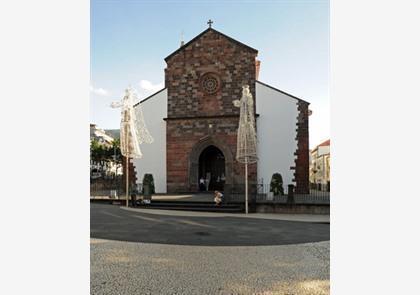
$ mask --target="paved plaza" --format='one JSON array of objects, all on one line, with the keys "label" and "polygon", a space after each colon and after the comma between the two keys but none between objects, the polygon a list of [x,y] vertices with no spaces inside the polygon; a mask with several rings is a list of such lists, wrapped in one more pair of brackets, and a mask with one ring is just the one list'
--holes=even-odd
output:
[{"label": "paved plaza", "polygon": [[216,216],[212,215],[198,216],[186,213],[162,214],[158,212],[150,213],[144,211],[128,210],[112,205],[91,204],[91,294],[329,294],[329,224],[322,222],[304,222],[270,219],[236,216],[232,214]]}]

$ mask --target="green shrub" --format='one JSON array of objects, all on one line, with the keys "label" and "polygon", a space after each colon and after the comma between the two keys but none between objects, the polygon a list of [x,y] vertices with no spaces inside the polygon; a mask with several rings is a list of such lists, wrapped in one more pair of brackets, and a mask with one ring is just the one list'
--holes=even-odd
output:
[{"label": "green shrub", "polygon": [[283,181],[282,177],[280,173],[274,173],[271,180],[270,187],[270,192],[273,192],[273,195],[284,195],[283,182]]},{"label": "green shrub", "polygon": [[154,181],[153,176],[152,174],[148,174],[146,173],[143,178],[142,194],[144,194],[144,186],[147,185],[149,186],[150,190],[149,192],[152,194],[156,193],[155,192]]}]

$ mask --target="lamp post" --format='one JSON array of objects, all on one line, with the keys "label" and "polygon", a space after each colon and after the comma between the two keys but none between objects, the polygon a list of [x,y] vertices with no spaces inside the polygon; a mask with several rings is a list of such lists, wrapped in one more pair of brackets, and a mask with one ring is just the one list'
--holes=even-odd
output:
[{"label": "lamp post", "polygon": [[113,144],[114,153],[114,157],[115,173],[114,177],[115,193],[115,198],[117,195],[117,170],[118,168],[117,164],[116,147],[115,138]]}]

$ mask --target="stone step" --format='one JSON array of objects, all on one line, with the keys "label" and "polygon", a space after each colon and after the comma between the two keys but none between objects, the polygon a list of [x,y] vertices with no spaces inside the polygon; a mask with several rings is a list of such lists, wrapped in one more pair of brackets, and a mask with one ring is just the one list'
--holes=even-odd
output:
[{"label": "stone step", "polygon": [[176,201],[172,202],[157,201],[153,201],[149,204],[142,204],[138,201],[138,207],[143,208],[153,209],[172,210],[185,210],[192,211],[215,212],[242,212],[243,210],[242,205],[230,204],[223,204],[220,206],[215,206],[214,202],[187,202],[189,201],[180,202]]},{"label": "stone step", "polygon": [[222,207],[192,207],[172,206],[174,207],[166,206],[161,206],[157,205],[153,206],[147,205],[140,205],[142,206],[138,206],[138,208],[149,209],[170,210],[190,211],[207,212],[213,212],[234,213],[242,213],[244,209],[238,208],[225,208],[221,206]]},{"label": "stone step", "polygon": [[[177,201],[175,202],[153,201],[149,204],[142,204],[139,202],[136,203],[139,205],[165,206],[170,207],[207,207],[205,208],[212,207],[216,207],[214,202],[181,202]],[[235,204],[222,204],[219,208],[221,207],[226,208],[238,208],[242,206]]]}]

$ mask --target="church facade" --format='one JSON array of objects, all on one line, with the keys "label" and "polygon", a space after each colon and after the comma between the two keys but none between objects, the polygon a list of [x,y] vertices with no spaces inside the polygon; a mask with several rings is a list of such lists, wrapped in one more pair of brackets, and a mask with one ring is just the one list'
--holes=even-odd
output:
[{"label": "church facade", "polygon": [[250,184],[269,183],[273,173],[281,173],[285,185],[294,184],[297,192],[307,193],[309,186],[309,171],[308,102],[258,81],[260,63],[257,59],[258,51],[210,27],[165,58],[167,66],[165,70],[165,88],[137,103],[135,107],[141,106],[147,126],[154,139],[154,144],[142,146],[144,158],[132,160],[137,182],[141,182],[145,173],[153,174],[156,193],[174,193],[197,192],[200,188],[200,179],[204,180],[208,190],[219,190],[228,192],[236,187],[242,187],[244,180],[244,165],[235,160],[239,110],[233,104],[234,100],[241,98],[242,85],[248,85],[254,99],[258,145],[258,162],[248,166]]}]

